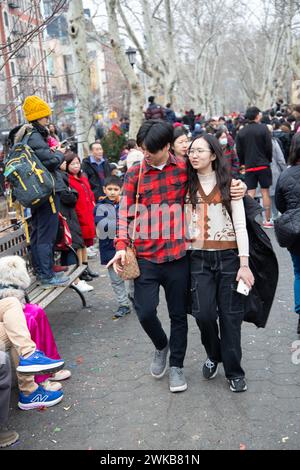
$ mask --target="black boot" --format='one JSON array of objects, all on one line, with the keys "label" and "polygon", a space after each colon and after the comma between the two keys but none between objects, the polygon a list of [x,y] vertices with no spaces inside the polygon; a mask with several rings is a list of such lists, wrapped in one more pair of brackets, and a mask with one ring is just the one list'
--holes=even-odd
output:
[{"label": "black boot", "polygon": [[94,272],[89,268],[88,263],[82,263],[85,264],[87,267],[85,272],[92,278],[98,278],[99,276],[99,274],[95,272]]},{"label": "black boot", "polygon": [[79,277],[79,279],[83,280],[89,282],[87,281],[92,281],[93,279],[87,272],[87,270],[85,270]]},{"label": "black boot", "polygon": [[300,335],[300,315],[299,317],[297,329],[297,334]]}]

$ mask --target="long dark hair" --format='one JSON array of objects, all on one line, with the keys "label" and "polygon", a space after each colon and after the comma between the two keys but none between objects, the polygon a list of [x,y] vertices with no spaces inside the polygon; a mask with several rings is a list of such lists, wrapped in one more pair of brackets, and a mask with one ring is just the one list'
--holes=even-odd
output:
[{"label": "long dark hair", "polygon": [[[188,151],[196,140],[203,139],[207,142],[211,151],[217,158],[212,163],[212,167],[216,174],[217,185],[221,193],[222,198],[222,202],[229,213],[231,213],[231,199],[230,194],[231,176],[228,167],[224,158],[222,148],[218,140],[214,135],[208,134],[204,134],[197,137],[192,141]],[[189,200],[195,209],[198,201],[197,193],[200,185],[197,172],[192,166],[189,160],[187,161],[188,179],[187,188],[189,196]]]},{"label": "long dark hair", "polygon": [[300,163],[300,133],[296,133],[298,134],[295,134],[292,140],[290,151],[289,159],[288,163],[293,166]]}]

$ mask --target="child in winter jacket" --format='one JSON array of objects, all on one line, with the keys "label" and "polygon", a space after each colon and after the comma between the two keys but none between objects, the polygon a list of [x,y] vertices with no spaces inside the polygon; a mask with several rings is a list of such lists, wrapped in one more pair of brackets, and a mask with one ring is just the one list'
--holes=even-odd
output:
[{"label": "child in winter jacket", "polygon": [[94,277],[98,277],[100,275],[90,270],[88,266],[88,257],[86,248],[93,245],[95,234],[95,229],[93,213],[95,205],[95,199],[88,180],[81,170],[81,163],[78,155],[70,151],[65,154],[66,170],[69,175],[69,186],[78,192],[78,198],[75,207],[75,209],[79,223],[84,243],[84,247],[77,250],[77,253],[79,264],[86,264],[87,268],[80,277],[81,282],[75,285],[81,292],[86,292],[94,289],[93,286],[88,285],[85,281],[91,281]]},{"label": "child in winter jacket", "polygon": [[[116,234],[116,230],[119,207],[120,196],[122,184],[120,178],[116,176],[110,176],[105,179],[103,189],[105,196],[98,201],[94,211],[95,219],[95,223],[97,227],[97,235],[99,239],[99,246],[101,265],[105,265],[115,256],[114,239]],[[117,319],[130,313],[129,301],[124,281],[116,274],[112,266],[108,268],[111,285],[116,295],[119,306],[118,310],[114,314],[113,319]]]}]

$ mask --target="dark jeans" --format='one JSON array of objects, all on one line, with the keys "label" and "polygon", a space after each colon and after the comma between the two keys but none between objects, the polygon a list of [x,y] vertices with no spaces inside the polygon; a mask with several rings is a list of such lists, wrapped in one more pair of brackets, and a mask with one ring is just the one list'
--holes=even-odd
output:
[{"label": "dark jeans", "polygon": [[[208,251],[194,250],[190,254],[191,266],[192,313],[195,318],[201,334],[201,339],[209,359],[219,362],[223,362],[226,378],[231,379],[244,377],[244,371],[241,367],[242,352],[241,347],[241,326],[244,314],[245,296],[236,292],[237,285],[236,276],[240,265],[237,250]],[[217,321],[219,317],[219,328]]]},{"label": "dark jeans", "polygon": [[55,195],[54,199],[57,212],[54,214],[49,201],[47,201],[37,208],[32,210],[32,230],[30,238],[30,243],[33,266],[38,276],[43,279],[48,279],[54,276],[52,269],[54,263],[53,256],[53,251],[56,240],[58,229],[58,222],[59,200],[58,196]]},{"label": "dark jeans", "polygon": [[294,292],[295,308],[295,312],[300,315],[300,257],[299,255],[291,254],[294,270]]},{"label": "dark jeans", "polygon": [[170,329],[170,367],[183,367],[183,363],[186,351],[187,343],[187,300],[189,277],[189,266],[187,257],[184,257],[179,260],[158,264],[142,259],[138,259],[141,275],[134,282],[134,299],[136,311],[141,325],[153,343],[156,349],[161,350],[166,346],[168,340],[157,315],[157,309],[159,302],[159,289],[161,285],[164,288],[168,309],[171,324]]}]

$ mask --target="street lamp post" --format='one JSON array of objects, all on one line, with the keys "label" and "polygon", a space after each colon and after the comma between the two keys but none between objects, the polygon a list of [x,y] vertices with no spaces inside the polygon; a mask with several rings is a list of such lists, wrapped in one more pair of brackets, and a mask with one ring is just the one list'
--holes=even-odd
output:
[{"label": "street lamp post", "polygon": [[136,53],[137,53],[136,49],[130,47],[126,50],[126,54],[128,58],[129,62],[132,67],[133,68],[136,62]]}]

